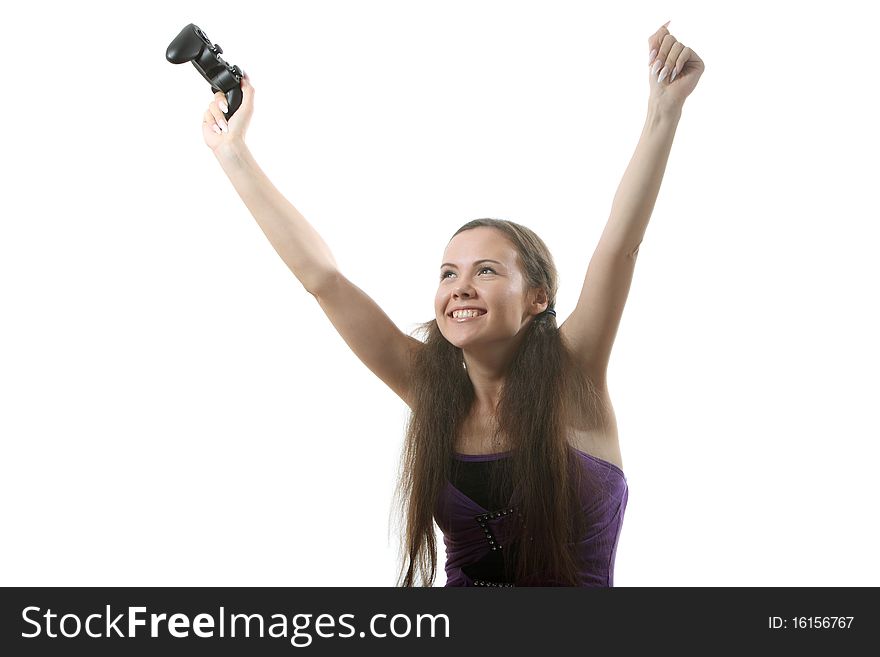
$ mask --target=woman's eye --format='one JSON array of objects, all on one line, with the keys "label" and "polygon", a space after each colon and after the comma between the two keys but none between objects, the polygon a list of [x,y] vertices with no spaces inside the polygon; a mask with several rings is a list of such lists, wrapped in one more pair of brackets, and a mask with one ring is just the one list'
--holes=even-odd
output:
[{"label": "woman's eye", "polygon": [[[443,280],[447,278],[447,274],[450,274],[455,273],[450,270],[445,270],[441,275],[441,280]],[[480,269],[479,268],[478,272],[481,273],[484,271],[489,271],[493,273],[495,273],[493,269],[489,267],[484,267]]]}]

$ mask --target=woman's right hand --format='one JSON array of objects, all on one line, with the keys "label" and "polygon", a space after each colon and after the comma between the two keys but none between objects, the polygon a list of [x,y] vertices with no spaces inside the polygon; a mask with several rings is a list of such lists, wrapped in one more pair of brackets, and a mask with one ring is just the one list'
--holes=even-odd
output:
[{"label": "woman's right hand", "polygon": [[225,93],[217,92],[204,114],[202,128],[205,142],[210,149],[216,152],[218,148],[234,140],[244,141],[246,132],[253,112],[254,89],[246,73],[241,79],[241,86],[243,97],[241,105],[227,122],[219,103],[227,104]]}]

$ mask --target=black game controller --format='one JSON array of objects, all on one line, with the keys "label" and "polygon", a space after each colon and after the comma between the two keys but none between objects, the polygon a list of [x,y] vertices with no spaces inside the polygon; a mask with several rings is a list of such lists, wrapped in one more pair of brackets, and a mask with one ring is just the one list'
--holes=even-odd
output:
[{"label": "black game controller", "polygon": [[170,63],[181,64],[190,60],[205,80],[209,82],[214,93],[223,92],[227,98],[228,112],[224,114],[228,120],[240,106],[243,98],[243,93],[240,86],[243,73],[237,65],[230,65],[219,56],[223,51],[219,44],[214,45],[199,27],[191,23],[182,30],[167,48],[166,58]]}]

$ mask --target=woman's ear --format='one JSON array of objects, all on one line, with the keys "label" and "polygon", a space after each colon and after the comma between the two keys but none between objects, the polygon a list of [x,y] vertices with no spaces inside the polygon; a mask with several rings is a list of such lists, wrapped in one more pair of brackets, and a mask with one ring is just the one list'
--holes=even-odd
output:
[{"label": "woman's ear", "polygon": [[542,288],[536,288],[532,295],[531,309],[535,315],[544,311],[548,306],[549,302],[547,292]]}]

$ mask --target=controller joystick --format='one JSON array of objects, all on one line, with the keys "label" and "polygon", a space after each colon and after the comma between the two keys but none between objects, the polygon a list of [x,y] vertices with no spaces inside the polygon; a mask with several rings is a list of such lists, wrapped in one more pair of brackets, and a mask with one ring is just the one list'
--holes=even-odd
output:
[{"label": "controller joystick", "polygon": [[243,93],[240,86],[243,73],[237,65],[229,65],[220,55],[224,52],[219,44],[213,44],[202,29],[191,23],[182,29],[166,49],[166,58],[170,63],[181,64],[190,61],[203,78],[210,84],[213,93],[223,92],[227,98],[228,112],[223,114],[228,120],[240,106],[243,98]]}]

